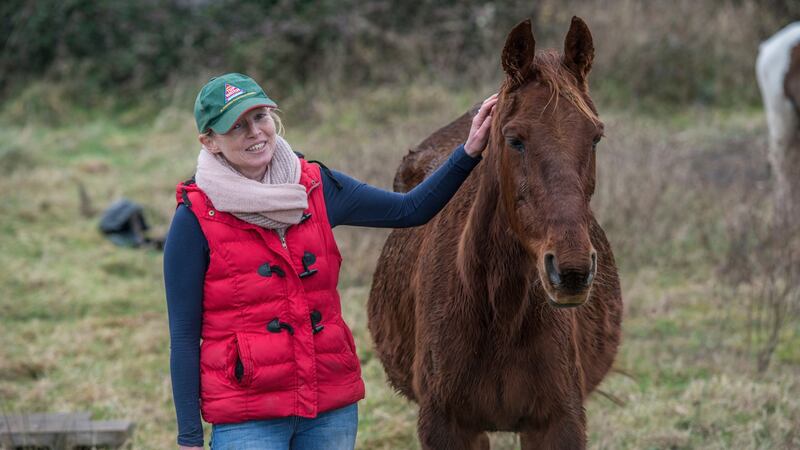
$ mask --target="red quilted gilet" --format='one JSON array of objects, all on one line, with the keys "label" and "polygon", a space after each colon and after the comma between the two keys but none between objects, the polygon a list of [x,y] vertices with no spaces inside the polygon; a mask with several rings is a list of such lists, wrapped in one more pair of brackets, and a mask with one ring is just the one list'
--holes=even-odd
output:
[{"label": "red quilted gilet", "polygon": [[301,160],[301,184],[307,188],[309,206],[302,222],[287,229],[284,246],[276,232],[243,221],[230,214],[216,210],[206,195],[195,184],[177,185],[177,201],[190,207],[197,217],[210,249],[210,259],[204,283],[202,338],[200,362],[201,409],[204,420],[216,424],[292,416],[308,417],[358,401],[364,397],[364,385],[351,331],[343,321],[337,287],[341,259],[326,213],[319,166]]}]

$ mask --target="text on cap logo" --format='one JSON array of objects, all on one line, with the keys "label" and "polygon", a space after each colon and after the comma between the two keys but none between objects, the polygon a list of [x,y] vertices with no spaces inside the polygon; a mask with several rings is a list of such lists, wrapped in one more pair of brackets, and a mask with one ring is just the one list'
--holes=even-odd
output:
[{"label": "text on cap logo", "polygon": [[226,83],[225,86],[225,103],[227,103],[245,92],[243,90],[230,84]]}]

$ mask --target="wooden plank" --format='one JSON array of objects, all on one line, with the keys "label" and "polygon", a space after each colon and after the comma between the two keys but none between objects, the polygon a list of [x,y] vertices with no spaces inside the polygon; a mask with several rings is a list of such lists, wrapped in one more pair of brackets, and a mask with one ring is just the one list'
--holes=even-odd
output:
[{"label": "wooden plank", "polygon": [[73,446],[88,446],[101,445],[108,446],[113,449],[121,446],[127,442],[132,435],[136,425],[132,421],[118,420],[111,420],[109,421],[98,421],[90,422],[86,428],[72,430],[67,437],[69,444]]},{"label": "wooden plank", "polygon": [[0,448],[12,449],[17,446],[35,446],[48,447],[52,449],[64,449],[76,446],[106,446],[112,448],[117,448],[127,442],[132,434],[135,426],[133,422],[123,420],[91,421],[88,413],[53,413],[22,416],[6,417],[0,425]]},{"label": "wooden plank", "polygon": [[15,416],[2,416],[0,423],[0,444],[5,448],[13,448],[17,446],[38,446],[54,448],[59,448],[64,436],[59,435],[59,431],[72,428],[80,424],[90,422],[90,412],[77,412],[75,413],[38,413]]}]

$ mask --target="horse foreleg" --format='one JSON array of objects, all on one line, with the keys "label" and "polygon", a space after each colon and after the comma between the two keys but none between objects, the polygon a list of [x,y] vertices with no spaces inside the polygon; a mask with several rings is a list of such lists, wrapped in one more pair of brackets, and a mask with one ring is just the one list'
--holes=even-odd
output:
[{"label": "horse foreleg", "polygon": [[585,421],[585,415],[581,412],[578,417],[574,417],[564,416],[559,420],[550,424],[549,428],[545,430],[528,431],[520,433],[521,446],[522,450],[584,450],[586,446]]},{"label": "horse foreleg", "polygon": [[490,450],[490,442],[487,434],[483,432],[477,432],[461,428],[454,421],[450,419],[440,410],[430,405],[420,405],[418,421],[418,434],[421,446],[425,450]]}]

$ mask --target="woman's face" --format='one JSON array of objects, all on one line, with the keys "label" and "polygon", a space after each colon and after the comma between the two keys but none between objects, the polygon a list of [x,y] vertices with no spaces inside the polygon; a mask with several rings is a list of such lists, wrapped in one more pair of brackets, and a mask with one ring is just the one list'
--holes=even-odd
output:
[{"label": "woman's face", "polygon": [[262,107],[251,110],[240,116],[229,131],[225,134],[199,135],[200,142],[210,151],[215,154],[222,154],[230,164],[246,177],[261,181],[274,153],[276,145],[276,127],[268,107]]}]

